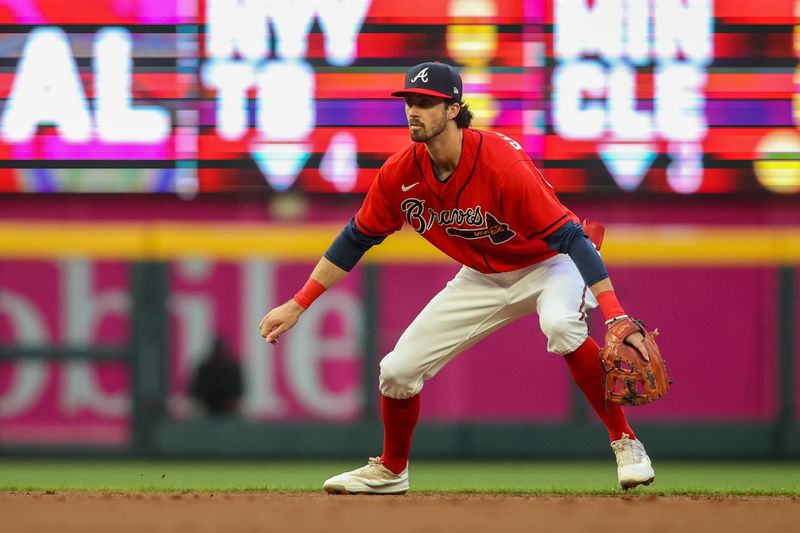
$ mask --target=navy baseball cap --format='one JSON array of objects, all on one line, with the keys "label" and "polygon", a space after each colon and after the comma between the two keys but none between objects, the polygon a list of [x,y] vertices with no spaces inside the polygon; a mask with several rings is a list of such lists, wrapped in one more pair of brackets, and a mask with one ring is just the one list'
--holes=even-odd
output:
[{"label": "navy baseball cap", "polygon": [[403,97],[411,93],[451,99],[461,102],[463,89],[461,77],[455,69],[447,64],[436,62],[425,62],[411,67],[405,74],[405,89],[392,92],[390,96]]}]

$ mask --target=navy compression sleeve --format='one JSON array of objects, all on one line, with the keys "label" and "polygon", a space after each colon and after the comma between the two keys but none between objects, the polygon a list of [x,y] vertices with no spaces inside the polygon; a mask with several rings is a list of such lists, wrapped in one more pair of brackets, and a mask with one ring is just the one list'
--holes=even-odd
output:
[{"label": "navy compression sleeve", "polygon": [[549,248],[560,253],[568,254],[576,265],[587,286],[590,287],[596,283],[608,277],[604,263],[580,225],[572,221],[568,222],[543,239]]},{"label": "navy compression sleeve", "polygon": [[325,253],[324,257],[338,267],[348,272],[354,267],[368,249],[375,245],[380,244],[387,236],[373,236],[367,235],[360,231],[355,225],[353,216]]}]

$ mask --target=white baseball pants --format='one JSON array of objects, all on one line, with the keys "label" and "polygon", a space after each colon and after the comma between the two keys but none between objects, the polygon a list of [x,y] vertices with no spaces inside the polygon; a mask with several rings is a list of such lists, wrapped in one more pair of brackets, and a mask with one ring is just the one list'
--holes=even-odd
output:
[{"label": "white baseball pants", "polygon": [[511,272],[487,274],[465,267],[430,301],[400,337],[394,349],[380,361],[380,392],[388,397],[400,399],[411,397],[420,392],[425,381],[433,377],[447,363],[462,352],[501,327],[534,311],[538,312],[540,326],[548,341],[547,351],[563,355],[575,350],[588,338],[586,311],[597,306],[596,300],[586,286],[573,261],[566,255],[560,254],[537,264]]}]

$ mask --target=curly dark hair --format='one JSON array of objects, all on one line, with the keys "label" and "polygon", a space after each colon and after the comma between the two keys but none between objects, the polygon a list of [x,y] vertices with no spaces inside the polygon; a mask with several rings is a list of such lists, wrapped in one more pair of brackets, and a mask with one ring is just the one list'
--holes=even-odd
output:
[{"label": "curly dark hair", "polygon": [[445,102],[448,107],[453,104],[457,103],[461,106],[458,114],[454,119],[458,128],[461,129],[470,127],[471,123],[474,118],[474,113],[470,110],[468,105],[464,102],[460,102],[454,99],[450,99]]}]

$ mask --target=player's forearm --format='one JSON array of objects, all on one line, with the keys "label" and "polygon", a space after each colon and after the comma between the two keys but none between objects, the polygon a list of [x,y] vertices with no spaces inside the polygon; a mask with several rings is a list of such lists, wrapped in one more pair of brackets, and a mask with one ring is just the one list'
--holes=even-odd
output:
[{"label": "player's forearm", "polygon": [[614,289],[610,279],[607,277],[590,286],[589,288],[594,296],[597,297],[601,293],[607,291],[613,291]]},{"label": "player's forearm", "polygon": [[319,261],[302,289],[292,298],[302,309],[307,309],[324,291],[338,283],[357,263],[370,247],[383,241],[384,237],[374,237],[363,234],[355,225],[354,219],[351,219],[334,241]]},{"label": "player's forearm", "polygon": [[628,316],[617,299],[613,286],[609,278],[606,278],[594,284],[589,287],[595,297],[604,316],[606,323],[609,324],[621,318],[625,318]]},{"label": "player's forearm", "polygon": [[303,309],[308,309],[315,300],[324,293],[327,289],[332,287],[342,279],[348,273],[323,257],[318,262],[304,286],[294,295],[293,300],[297,305]]},{"label": "player's forearm", "polygon": [[384,240],[386,236],[372,236],[364,234],[355,226],[355,219],[351,218],[349,222],[343,229],[319,261],[303,288],[292,298],[302,309],[307,309],[324,291],[338,283],[357,263],[368,249]]},{"label": "player's forearm", "polygon": [[348,272],[340,268],[324,257],[322,257],[317,264],[311,274],[310,277],[314,279],[327,289],[331,288],[347,275]]}]

